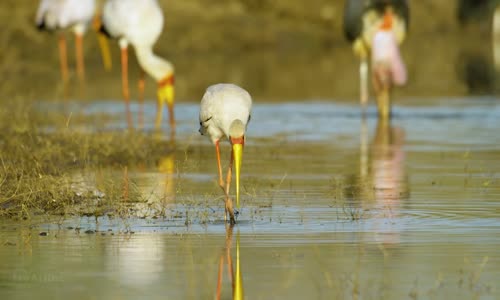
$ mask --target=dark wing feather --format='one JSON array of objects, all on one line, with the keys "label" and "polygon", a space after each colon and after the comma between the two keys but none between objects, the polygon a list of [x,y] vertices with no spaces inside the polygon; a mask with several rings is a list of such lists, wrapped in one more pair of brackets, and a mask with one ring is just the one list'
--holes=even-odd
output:
[{"label": "dark wing feather", "polygon": [[363,30],[362,18],[365,13],[370,10],[376,10],[379,14],[383,14],[387,5],[391,5],[394,9],[394,13],[403,18],[406,22],[406,26],[408,27],[409,21],[409,6],[407,0],[346,0],[344,10],[343,27],[344,35],[348,41],[352,42],[360,36]]}]

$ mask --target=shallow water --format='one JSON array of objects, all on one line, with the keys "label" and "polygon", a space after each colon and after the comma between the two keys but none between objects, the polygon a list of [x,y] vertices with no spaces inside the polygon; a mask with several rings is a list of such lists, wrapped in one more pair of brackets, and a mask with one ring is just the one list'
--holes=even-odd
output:
[{"label": "shallow water", "polygon": [[[255,104],[248,131],[242,170],[242,203],[237,225],[231,230],[224,225],[222,194],[216,183],[215,149],[205,137],[198,136],[197,104],[179,104],[176,108],[178,123],[175,152],[166,154],[155,169],[133,168],[129,171],[130,178],[146,201],[136,204],[139,217],[94,219],[85,217],[60,221],[60,226],[46,222],[31,228],[21,224],[0,224],[0,294],[3,300],[30,297],[56,298],[132,298],[203,299],[216,297],[219,279],[222,299],[231,299],[232,287],[226,262],[231,261],[236,274],[236,246],[239,241],[242,284],[246,299],[333,299],[392,299],[415,298],[495,299],[499,297],[500,246],[500,103],[497,99],[471,98],[467,99],[406,100],[396,103],[392,124],[377,122],[375,107],[370,107],[364,120],[357,105],[318,100],[305,103]],[[104,111],[119,116],[108,128],[115,129],[124,127],[121,103],[108,101],[71,109],[90,114]],[[153,120],[155,111],[153,105],[145,107],[146,120]],[[222,159],[227,160],[229,146],[224,146]],[[218,266],[222,259],[224,265],[221,274]],[[47,232],[49,236],[38,236],[40,231]],[[152,130],[152,124],[147,124],[145,130]]]}]

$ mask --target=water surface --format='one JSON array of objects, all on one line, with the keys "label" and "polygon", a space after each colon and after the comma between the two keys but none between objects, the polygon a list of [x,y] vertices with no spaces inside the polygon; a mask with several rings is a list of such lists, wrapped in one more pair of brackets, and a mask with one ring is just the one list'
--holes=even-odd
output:
[{"label": "water surface", "polygon": [[[407,100],[398,102],[394,109],[394,117],[391,123],[377,122],[375,107],[370,107],[364,120],[357,105],[337,103],[320,99],[304,103],[256,104],[248,131],[242,170],[242,205],[236,226],[231,229],[224,224],[222,194],[216,183],[215,149],[206,138],[198,135],[198,105],[180,103],[176,108],[178,123],[174,152],[167,152],[154,169],[138,166],[129,170],[130,179],[143,197],[143,202],[134,204],[138,213],[125,218],[109,217],[59,220],[59,225],[41,220],[36,226],[7,223],[0,225],[0,295],[6,299],[33,297],[44,298],[135,298],[200,299],[215,298],[218,288],[222,299],[230,299],[232,294],[230,263],[236,277],[237,247],[244,292],[247,299],[406,299],[495,299],[499,297],[500,243],[500,104],[497,99],[472,98],[466,99]],[[121,102],[105,101],[71,109],[88,114],[109,113],[117,117],[106,130],[118,130],[126,126]],[[146,120],[154,120],[154,105],[145,107]],[[223,147],[223,160],[227,162],[229,146]],[[144,130],[151,131],[153,125],[147,123]]]}]

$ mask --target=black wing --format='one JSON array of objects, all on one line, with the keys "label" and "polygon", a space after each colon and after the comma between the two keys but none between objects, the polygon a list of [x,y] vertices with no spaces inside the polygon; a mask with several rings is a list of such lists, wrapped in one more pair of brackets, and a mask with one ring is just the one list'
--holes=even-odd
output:
[{"label": "black wing", "polygon": [[406,27],[409,23],[409,6],[407,0],[346,0],[344,10],[343,27],[344,35],[348,41],[352,42],[360,36],[363,29],[362,18],[365,13],[370,10],[375,10],[380,14],[384,13],[386,6],[390,5],[394,8],[394,13],[406,20]]}]

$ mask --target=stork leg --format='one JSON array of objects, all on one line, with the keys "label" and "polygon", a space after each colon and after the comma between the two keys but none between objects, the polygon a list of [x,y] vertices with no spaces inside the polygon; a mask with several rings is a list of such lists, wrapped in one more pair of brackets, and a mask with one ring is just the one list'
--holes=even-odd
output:
[{"label": "stork leg", "polygon": [[360,102],[364,111],[365,111],[367,104],[369,95],[368,90],[368,62],[366,57],[362,57],[360,63],[360,67],[359,71],[360,75]]},{"label": "stork leg", "polygon": [[388,88],[384,88],[383,90],[379,92],[379,95],[377,95],[377,102],[379,118],[386,120],[386,119],[390,119],[391,115],[391,104],[390,93]]},{"label": "stork leg", "polygon": [[219,181],[219,185],[225,193],[225,188],[223,179],[222,178],[222,171],[220,153],[220,149],[219,140],[215,142],[216,151],[216,155],[218,168]]},{"label": "stork leg", "polygon": [[65,34],[60,34],[58,44],[59,48],[60,64],[62,79],[65,87],[67,83],[69,78],[68,73],[67,51],[66,39],[64,35]]},{"label": "stork leg", "polygon": [[132,117],[130,107],[130,98],[128,80],[128,54],[127,47],[122,47],[121,49],[121,53],[122,75],[122,92],[124,99],[126,107],[127,121],[129,130],[130,129],[134,128],[133,127]]},{"label": "stork leg", "polygon": [[143,128],[144,122],[144,104],[145,84],[145,73],[143,69],[141,69],[140,73],[140,77],[138,82],[139,104],[140,105],[139,110],[139,128]]},{"label": "stork leg", "polygon": [[85,73],[84,65],[83,48],[83,35],[76,32],[75,37],[75,47],[76,53],[75,51],[76,56],[77,66],[77,73],[80,83],[84,83]]},{"label": "stork leg", "polygon": [[[225,190],[225,187],[224,182],[222,178],[222,171],[220,153],[220,142],[218,139],[215,143],[216,150],[216,154],[218,170],[219,181],[219,185],[224,192],[226,197],[225,202],[226,204],[228,196]],[[226,222],[227,219],[227,205],[225,205],[225,213],[224,218]]]},{"label": "stork leg", "polygon": [[368,136],[367,125],[366,116],[363,116],[361,122],[360,143],[360,176],[362,180],[363,184],[368,175]]},{"label": "stork leg", "polygon": [[168,111],[169,117],[169,121],[170,127],[172,131],[175,131],[175,126],[176,126],[174,114],[174,106],[172,102],[168,103],[167,104]]}]

